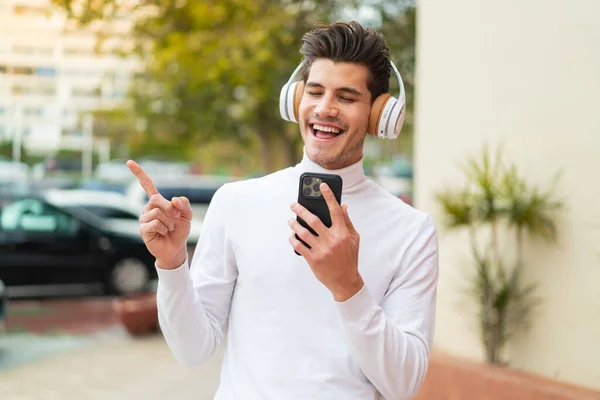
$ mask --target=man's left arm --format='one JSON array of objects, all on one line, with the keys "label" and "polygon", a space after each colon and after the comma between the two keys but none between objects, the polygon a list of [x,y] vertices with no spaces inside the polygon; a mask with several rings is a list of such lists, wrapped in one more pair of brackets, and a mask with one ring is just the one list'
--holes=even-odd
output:
[{"label": "man's left arm", "polygon": [[396,275],[391,282],[380,305],[375,301],[366,285],[350,299],[336,303],[338,311],[347,340],[360,367],[365,375],[386,399],[411,399],[416,396],[424,380],[428,367],[428,360],[433,338],[438,274],[438,247],[435,226],[429,216],[408,250]]}]

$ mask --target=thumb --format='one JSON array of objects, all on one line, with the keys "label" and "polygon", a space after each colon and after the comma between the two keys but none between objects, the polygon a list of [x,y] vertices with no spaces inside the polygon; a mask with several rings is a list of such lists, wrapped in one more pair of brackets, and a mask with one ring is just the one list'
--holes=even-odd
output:
[{"label": "thumb", "polygon": [[180,197],[174,197],[171,202],[175,207],[177,209],[181,212],[181,216],[187,219],[192,219],[193,214],[192,211],[190,203],[188,198],[182,196]]}]

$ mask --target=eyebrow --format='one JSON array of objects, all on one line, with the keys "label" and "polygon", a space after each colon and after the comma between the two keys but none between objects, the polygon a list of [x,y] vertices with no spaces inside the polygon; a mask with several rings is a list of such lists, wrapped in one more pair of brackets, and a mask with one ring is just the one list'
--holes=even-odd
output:
[{"label": "eyebrow", "polygon": [[[336,91],[346,92],[350,94],[358,96],[362,96],[362,93],[356,89],[355,89],[351,87],[339,87],[341,88],[336,88]],[[307,81],[306,87],[315,88],[319,88],[324,89],[324,86],[318,83],[309,81],[308,83]]]}]

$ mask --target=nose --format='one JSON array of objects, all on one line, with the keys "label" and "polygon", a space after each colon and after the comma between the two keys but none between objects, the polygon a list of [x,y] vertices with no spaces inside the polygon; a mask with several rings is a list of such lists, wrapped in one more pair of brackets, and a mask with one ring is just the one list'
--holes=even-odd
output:
[{"label": "nose", "polygon": [[338,110],[334,103],[332,96],[325,95],[320,98],[315,108],[314,112],[318,117],[327,118],[325,117],[334,118],[338,116]]}]

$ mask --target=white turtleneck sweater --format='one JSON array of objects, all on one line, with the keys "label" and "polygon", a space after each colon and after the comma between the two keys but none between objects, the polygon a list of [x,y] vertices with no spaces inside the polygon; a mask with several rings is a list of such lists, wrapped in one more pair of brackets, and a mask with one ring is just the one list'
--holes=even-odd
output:
[{"label": "white turtleneck sweater", "polygon": [[[226,184],[215,194],[205,218],[203,230],[189,269],[187,263],[174,270],[158,270],[159,281],[157,294],[160,325],[167,342],[175,357],[184,365],[195,366],[208,360],[223,340],[227,328],[227,342],[216,400],[326,400],[412,399],[416,394],[425,378],[434,329],[438,259],[437,236],[430,216],[407,205],[364,176],[362,161],[341,170],[326,170],[311,162],[306,153],[300,164],[260,178]],[[360,237],[359,270],[366,285],[354,296],[345,302],[336,302],[330,291],[317,280],[304,258],[295,254],[288,240],[292,232],[286,221],[295,217],[289,206],[297,200],[300,174],[306,171],[334,173],[343,178],[342,204],[348,204],[348,213]]]}]

